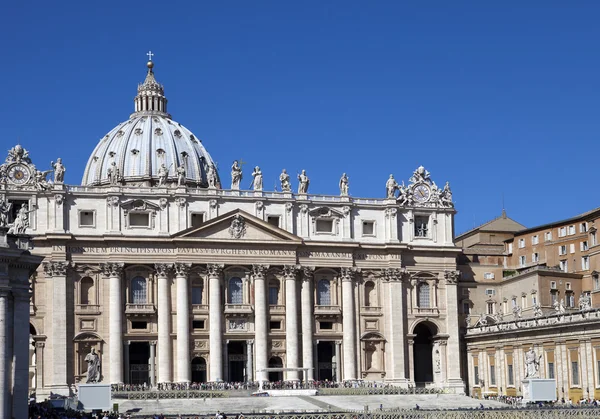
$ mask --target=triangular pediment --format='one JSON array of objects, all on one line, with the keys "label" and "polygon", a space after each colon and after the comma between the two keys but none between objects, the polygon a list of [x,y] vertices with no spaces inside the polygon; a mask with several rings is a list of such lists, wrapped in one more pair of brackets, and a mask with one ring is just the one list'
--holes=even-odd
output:
[{"label": "triangular pediment", "polygon": [[175,234],[173,238],[191,238],[217,240],[246,241],[263,241],[268,242],[277,241],[295,243],[301,243],[302,239],[297,236],[264,221],[240,209],[237,209],[205,222],[198,226],[189,228]]}]

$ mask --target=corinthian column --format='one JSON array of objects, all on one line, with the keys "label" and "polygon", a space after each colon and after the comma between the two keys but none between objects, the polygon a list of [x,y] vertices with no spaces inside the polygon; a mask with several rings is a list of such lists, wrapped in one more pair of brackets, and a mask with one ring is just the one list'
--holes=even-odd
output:
[{"label": "corinthian column", "polygon": [[[446,289],[447,331],[449,336],[447,342],[447,354],[459,354],[460,349],[459,338],[458,311],[458,302],[457,285],[460,275],[460,271],[452,270],[443,272],[446,284]],[[449,362],[449,360],[442,361],[447,367],[447,380],[450,387],[456,388],[457,393],[464,394],[464,385],[460,373],[460,362]]]},{"label": "corinthian column", "polygon": [[[355,268],[341,268],[342,292],[343,341],[343,380],[352,380],[356,379],[356,350],[354,301],[354,279],[357,269]],[[339,366],[339,359],[337,361]]]},{"label": "corinthian column", "polygon": [[390,378],[404,383],[407,379],[405,360],[406,347],[404,321],[405,316],[404,299],[404,288],[403,281],[407,276],[406,270],[398,268],[389,268],[382,271],[382,278],[389,283],[389,292],[387,298],[389,299],[390,315],[389,337],[390,351],[393,355],[390,359],[391,365]]},{"label": "corinthian column", "polygon": [[220,264],[208,264],[209,290],[209,326],[210,338],[209,342],[210,354],[210,382],[222,381],[223,364],[222,345],[223,340],[222,313],[221,276],[224,265]]},{"label": "corinthian column", "polygon": [[266,290],[265,277],[266,272],[269,267],[268,265],[253,265],[252,269],[255,289],[255,342],[257,381],[261,382],[268,381],[268,374],[264,369],[268,367],[268,361],[267,357],[268,343],[267,335],[268,331],[267,322]]},{"label": "corinthian column", "polygon": [[188,276],[191,264],[181,263],[175,263],[175,274],[177,286],[177,382],[190,382],[191,378],[191,372],[189,336],[190,331],[189,324],[189,317]]},{"label": "corinthian column", "polygon": [[173,264],[162,264],[155,264],[156,275],[158,280],[158,383],[172,382],[172,358],[171,354],[172,350],[172,346],[170,334],[171,326],[170,282],[168,276],[169,272]]},{"label": "corinthian column", "polygon": [[[284,266],[283,270],[284,274],[286,288],[285,309],[286,337],[286,352],[287,368],[298,368],[299,355],[298,352],[299,348],[298,335],[298,317],[297,303],[296,280],[298,268],[293,266]],[[298,371],[291,371],[287,373],[287,380],[298,380],[299,376]]]},{"label": "corinthian column", "polygon": [[123,355],[122,334],[123,312],[122,279],[121,279],[124,263],[109,262],[101,264],[101,268],[104,274],[108,278],[109,284],[109,354],[110,382],[115,384],[118,383],[123,383]]},{"label": "corinthian column", "polygon": [[307,368],[306,377],[308,381],[314,381],[314,365],[313,344],[314,322],[312,296],[312,286],[314,274],[314,267],[302,267],[303,276],[301,294],[301,312],[302,334],[303,368]]}]

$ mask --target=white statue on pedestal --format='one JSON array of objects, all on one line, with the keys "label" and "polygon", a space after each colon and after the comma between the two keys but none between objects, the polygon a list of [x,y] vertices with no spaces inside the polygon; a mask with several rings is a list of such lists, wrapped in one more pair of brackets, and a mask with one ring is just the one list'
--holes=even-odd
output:
[{"label": "white statue on pedestal", "polygon": [[302,170],[301,174],[297,176],[299,181],[298,194],[305,194],[308,192],[309,182],[310,182],[305,170]]},{"label": "white statue on pedestal", "polygon": [[530,347],[528,352],[526,352],[525,357],[525,378],[538,378],[539,370],[539,362],[542,356],[541,354],[538,358],[532,347]]},{"label": "white statue on pedestal", "polygon": [[286,169],[283,169],[281,174],[280,175],[279,179],[281,184],[281,188],[282,192],[291,192],[291,188],[290,177],[287,173]]},{"label": "white statue on pedestal", "polygon": [[253,182],[252,187],[253,185],[253,190],[258,191],[262,191],[263,187],[263,176],[259,166],[256,166],[252,174],[253,178]]},{"label": "white statue on pedestal", "polygon": [[395,193],[398,188],[398,184],[394,178],[393,174],[390,174],[389,178],[386,183],[386,196],[389,200],[390,199],[395,197]]},{"label": "white statue on pedestal", "polygon": [[163,162],[158,170],[158,175],[159,181],[158,186],[165,186],[168,174],[168,169]]},{"label": "white statue on pedestal", "polygon": [[10,203],[2,197],[0,195],[0,227],[7,227],[8,225],[8,214],[9,214],[12,207],[12,203]]},{"label": "white statue on pedestal", "polygon": [[348,196],[349,186],[349,180],[345,172],[343,174],[339,182],[340,194],[340,196]]},{"label": "white statue on pedestal", "polygon": [[184,165],[183,163],[176,169],[177,177],[178,181],[177,186],[180,187],[185,185],[186,174],[186,170]]},{"label": "white statue on pedestal", "polygon": [[239,190],[239,186],[242,178],[242,170],[237,160],[235,160],[232,165],[231,172],[231,189],[234,190]]},{"label": "white statue on pedestal", "polygon": [[62,163],[62,159],[59,157],[56,162],[51,162],[51,166],[54,170],[54,182],[57,183],[63,183],[64,181],[64,175],[66,171],[65,167]]}]

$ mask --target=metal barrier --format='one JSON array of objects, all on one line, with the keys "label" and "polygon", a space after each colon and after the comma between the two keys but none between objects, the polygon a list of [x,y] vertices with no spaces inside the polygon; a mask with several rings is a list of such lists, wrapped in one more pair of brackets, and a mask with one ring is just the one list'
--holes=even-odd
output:
[{"label": "metal barrier", "polygon": [[196,399],[225,398],[229,397],[228,391],[214,391],[192,390],[147,390],[145,391],[112,391],[112,399],[144,400],[175,399]]}]

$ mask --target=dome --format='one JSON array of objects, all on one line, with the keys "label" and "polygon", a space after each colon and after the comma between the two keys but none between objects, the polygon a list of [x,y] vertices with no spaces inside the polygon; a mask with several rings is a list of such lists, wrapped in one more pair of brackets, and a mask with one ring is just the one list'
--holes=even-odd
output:
[{"label": "dome", "polygon": [[167,103],[163,86],[155,80],[153,70],[154,64],[151,60],[147,65],[148,71],[145,81],[138,86],[138,93],[135,99],[135,111],[128,120],[119,124],[101,139],[88,160],[81,184],[87,186],[110,185],[109,172],[116,167],[118,185],[154,186],[159,183],[159,170],[163,165],[168,169],[167,183],[177,183],[177,168],[183,165],[186,175],[185,185],[190,186],[208,187],[206,172],[214,162],[200,141],[191,131],[172,119],[167,112]]}]

